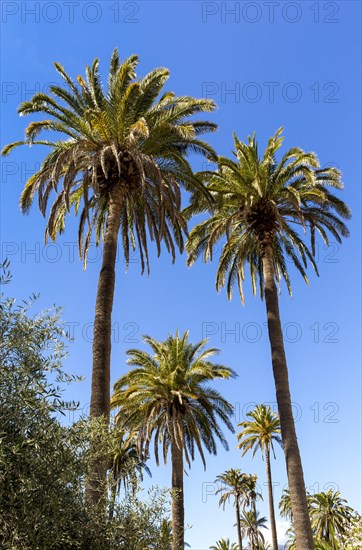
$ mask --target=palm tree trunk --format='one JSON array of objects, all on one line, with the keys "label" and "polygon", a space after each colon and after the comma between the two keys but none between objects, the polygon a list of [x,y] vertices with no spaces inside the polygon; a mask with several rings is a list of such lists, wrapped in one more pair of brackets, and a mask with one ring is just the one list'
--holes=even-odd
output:
[{"label": "palm tree trunk", "polygon": [[172,472],[172,550],[184,550],[184,505],[183,482],[183,452],[181,443],[177,444],[174,437],[171,446]]},{"label": "palm tree trunk", "polygon": [[243,550],[242,547],[242,538],[240,520],[240,505],[238,495],[236,498],[236,521],[238,538],[238,542],[239,550]]},{"label": "palm tree trunk", "polygon": [[[120,218],[122,203],[122,192],[120,186],[115,186],[110,194],[103,250],[102,266],[99,277],[95,311],[93,350],[93,359],[90,414],[91,419],[103,417],[108,426],[110,410],[110,367],[111,345],[111,321],[115,282],[115,270],[118,236],[120,225]],[[87,496],[93,504],[105,499],[106,489],[106,461],[98,454],[96,442],[90,452],[94,457],[87,485]]]},{"label": "palm tree trunk", "polygon": [[282,440],[285,455],[288,479],[296,538],[296,550],[312,550],[314,547],[311,527],[307,504],[305,485],[302,466],[297,439],[292,411],[288,375],[280,317],[277,289],[275,283],[275,275],[272,245],[266,245],[263,256],[263,268],[265,287],[265,297],[267,314],[269,338],[271,347],[273,372],[276,388],[276,395],[280,420]]},{"label": "palm tree trunk", "polygon": [[265,451],[266,464],[267,478],[268,487],[269,507],[270,518],[272,538],[272,544],[273,550],[278,550],[277,531],[276,532],[275,512],[274,507],[273,490],[272,481],[270,459],[270,451],[268,446],[266,446]]}]

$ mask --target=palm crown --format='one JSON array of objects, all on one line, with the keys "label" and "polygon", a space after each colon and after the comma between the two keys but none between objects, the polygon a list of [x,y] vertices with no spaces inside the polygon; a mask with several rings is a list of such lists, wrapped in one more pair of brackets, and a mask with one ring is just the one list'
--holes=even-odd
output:
[{"label": "palm crown", "polygon": [[253,510],[255,507],[256,501],[260,499],[263,500],[262,494],[258,492],[257,487],[257,478],[256,474],[252,475],[248,475],[246,480],[246,484],[244,498],[244,507],[250,506]]},{"label": "palm crown", "polygon": [[217,541],[215,545],[210,546],[210,550],[238,550],[238,547],[236,543],[232,543],[231,544],[230,539],[219,539],[221,540]]},{"label": "palm crown", "polygon": [[271,448],[275,456],[273,442],[275,441],[282,445],[280,434],[281,432],[279,418],[277,414],[272,411],[270,407],[263,404],[257,406],[246,415],[251,419],[238,424],[238,426],[242,428],[241,432],[237,435],[238,442],[238,448],[242,449],[243,455],[250,450],[252,450],[253,457],[259,448],[263,455],[266,448]]},{"label": "palm crown", "polygon": [[267,521],[266,517],[261,517],[258,511],[251,510],[249,511],[243,511],[241,518],[240,523],[242,530],[243,536],[247,536],[253,543],[253,547],[256,548],[259,542],[263,543],[265,539],[261,530],[263,528],[267,529],[266,522]]},{"label": "palm crown", "polygon": [[[28,181],[21,196],[20,205],[23,212],[28,212],[37,191],[40,211],[45,215],[50,195],[54,190],[57,196],[51,208],[46,229],[46,236],[55,239],[56,235],[64,230],[66,213],[73,204],[77,213],[82,203],[79,229],[79,250],[85,261],[93,230],[95,229],[97,244],[103,234],[108,207],[115,187],[122,193],[121,231],[125,260],[129,262],[130,248],[138,247],[143,270],[148,263],[147,232],[156,243],[159,253],[161,240],[175,257],[175,244],[183,249],[183,232],[187,231],[185,222],[180,214],[180,185],[202,187],[193,176],[186,156],[193,152],[214,156],[212,148],[197,136],[205,132],[216,130],[216,125],[210,122],[189,120],[192,115],[214,109],[214,103],[210,100],[176,96],[170,92],[159,95],[170,74],[166,68],[157,68],[140,80],[136,80],[137,55],[133,55],[120,64],[117,48],[111,58],[108,80],[108,91],[104,92],[99,73],[99,64],[97,58],[91,67],[86,67],[86,79],[79,75],[76,83],[57,62],[55,68],[65,82],[65,86],[50,85],[51,95],[36,93],[31,100],[21,104],[18,111],[22,115],[45,113],[50,119],[31,122],[25,132],[25,139],[8,145],[2,150],[5,156],[16,146],[38,144],[51,148],[40,168]],[[38,140],[38,136],[44,129],[64,136],[58,140]]]},{"label": "palm crown", "polygon": [[211,453],[216,454],[215,435],[224,447],[228,448],[227,442],[218,423],[219,417],[231,431],[234,431],[230,418],[234,408],[215,390],[206,384],[215,378],[228,378],[236,375],[232,370],[222,365],[210,362],[209,358],[219,352],[214,348],[205,348],[207,339],[194,345],[188,342],[188,331],[182,337],[177,332],[175,337],[170,335],[165,342],[159,342],[146,335],[143,340],[152,348],[153,355],[141,350],[132,349],[127,352],[129,357],[127,364],[133,368],[116,382],[111,404],[113,408],[120,407],[120,418],[127,417],[125,424],[138,429],[139,452],[147,454],[153,434],[156,463],[159,463],[158,445],[162,442],[163,456],[165,463],[171,441],[184,450],[187,463],[194,459],[196,445],[205,467],[205,460],[202,444]]},{"label": "palm crown", "polygon": [[309,500],[310,506],[310,512],[313,529],[317,538],[323,539],[336,545],[336,535],[344,533],[347,526],[351,520],[353,509],[346,505],[346,500],[342,498],[339,491],[333,491],[331,488],[329,491],[320,493],[310,496]]},{"label": "palm crown", "polygon": [[119,492],[123,483],[125,491],[131,488],[135,491],[138,479],[143,480],[143,470],[151,477],[151,472],[147,465],[145,460],[140,460],[137,450],[136,438],[135,434],[127,434],[123,431],[119,431],[115,440],[115,445],[110,458],[110,472],[111,482],[115,485],[117,493]]},{"label": "palm crown", "polygon": [[[191,233],[186,247],[189,254],[188,263],[192,264],[200,254],[205,261],[212,260],[214,244],[221,238],[226,237],[219,262],[216,280],[217,290],[227,284],[228,298],[232,296],[233,286],[237,281],[242,302],[244,298],[242,284],[245,277],[245,264],[249,264],[254,295],[259,284],[261,297],[264,293],[262,258],[267,246],[272,245],[276,277],[279,281],[284,277],[290,294],[292,290],[285,258],[291,259],[307,283],[306,267],[308,259],[318,274],[317,266],[313,257],[315,253],[315,232],[319,233],[327,245],[329,231],[338,242],[350,233],[342,220],[350,217],[350,212],[345,203],[335,196],[329,188],[342,189],[341,174],[335,167],[321,168],[316,153],[306,152],[297,147],[290,149],[278,163],[275,156],[283,141],[281,127],[269,141],[264,153],[260,159],[255,134],[245,144],[234,135],[236,161],[223,157],[218,157],[218,170],[214,172],[206,171],[198,174],[199,179],[205,182],[214,201],[211,205],[196,192],[190,205],[185,211],[186,217],[206,211],[210,212],[210,217],[196,226]],[[307,246],[299,229],[310,231],[311,245]]]},{"label": "palm crown", "polygon": [[216,481],[224,484],[214,493],[217,494],[221,493],[219,501],[219,505],[223,505],[225,509],[225,505],[229,500],[231,496],[234,496],[234,506],[238,500],[240,502],[241,497],[245,497],[249,487],[250,477],[247,473],[242,473],[240,469],[230,469],[217,476]]},{"label": "palm crown", "polygon": [[[290,493],[288,488],[284,488],[281,498],[279,502],[279,512],[281,517],[286,519],[292,522],[293,521],[293,517],[291,501]],[[307,493],[308,504],[309,503],[310,495]]]}]

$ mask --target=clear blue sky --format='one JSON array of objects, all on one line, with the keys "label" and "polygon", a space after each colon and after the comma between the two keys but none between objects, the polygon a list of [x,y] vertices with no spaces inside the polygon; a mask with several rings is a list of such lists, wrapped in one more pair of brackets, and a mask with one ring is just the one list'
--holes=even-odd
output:
[{"label": "clear blue sky", "polygon": [[[27,122],[15,113],[19,103],[58,79],[52,63],[59,60],[74,77],[83,72],[84,66],[98,56],[105,76],[112,50],[118,46],[122,58],[137,52],[142,60],[138,71],[142,75],[156,66],[167,66],[172,74],[167,87],[178,94],[213,97],[219,108],[211,117],[221,128],[209,139],[221,154],[231,154],[233,129],[243,139],[256,130],[262,147],[279,126],[285,126],[285,147],[297,145],[317,152],[322,164],[333,163],[342,170],[345,186],[343,197],[352,207],[351,238],[340,247],[334,244],[327,250],[319,243],[319,279],[311,273],[309,289],[293,271],[294,297],[290,300],[284,288],[280,297],[292,391],[306,482],[311,492],[337,486],[353,507],[360,509],[360,277],[360,191],[361,187],[360,80],[360,1],[327,2],[116,2],[2,2],[3,41],[7,46],[2,48],[2,144],[21,139]],[[115,328],[112,356],[112,380],[125,372],[125,349],[139,345],[141,335],[146,333],[162,340],[168,333],[189,328],[192,340],[199,340],[208,332],[211,344],[222,349],[221,360],[239,373],[238,380],[218,384],[226,397],[235,404],[239,421],[253,402],[276,403],[265,323],[264,305],[249,292],[243,308],[236,296],[230,304],[223,291],[218,295],[214,289],[215,265],[198,264],[187,270],[184,257],[178,257],[174,266],[165,253],[158,261],[153,250],[151,276],[141,276],[138,261],[132,263],[126,275],[123,259],[119,257],[113,319]],[[2,254],[10,258],[13,272],[12,294],[21,297],[40,291],[42,307],[55,303],[64,307],[63,317],[74,331],[75,342],[70,346],[67,368],[87,377],[85,382],[73,387],[68,396],[80,400],[85,409],[89,399],[92,324],[98,271],[100,266],[100,250],[91,249],[88,269],[84,272],[75,252],[76,222],[69,217],[66,233],[55,245],[43,246],[44,221],[35,207],[27,218],[19,213],[18,198],[25,181],[42,158],[41,148],[18,150],[2,162],[1,205]],[[225,468],[236,467],[258,475],[264,497],[259,509],[268,515],[264,465],[260,457],[241,457],[230,434],[230,450],[209,458],[206,473],[197,459],[186,479],[186,522],[193,525],[186,538],[194,549],[207,548],[220,537],[234,538],[234,509],[220,510],[210,484]],[[287,480],[282,452],[279,448],[272,466],[277,501]],[[157,469],[152,460],[153,483],[168,486],[170,479],[170,466]],[[201,159],[196,159],[195,169],[201,168]]]}]

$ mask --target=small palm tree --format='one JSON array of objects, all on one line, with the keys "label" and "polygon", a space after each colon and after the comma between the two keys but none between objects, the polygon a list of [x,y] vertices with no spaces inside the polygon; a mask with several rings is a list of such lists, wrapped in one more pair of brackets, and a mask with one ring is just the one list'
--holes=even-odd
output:
[{"label": "small palm tree", "polygon": [[237,550],[238,548],[237,544],[236,543],[232,543],[231,544],[230,539],[219,539],[221,540],[217,541],[215,545],[208,547],[212,550]]},{"label": "small palm tree", "polygon": [[251,550],[258,550],[259,544],[265,542],[263,534],[261,529],[267,529],[266,523],[267,519],[264,517],[260,517],[259,512],[251,510],[249,511],[243,511],[240,522],[242,534],[243,537],[249,538]]},{"label": "small palm tree", "polygon": [[249,476],[241,471],[240,469],[230,469],[216,477],[215,483],[222,483],[222,486],[217,490],[215,494],[221,493],[219,501],[219,506],[222,505],[224,510],[227,503],[233,496],[236,515],[236,523],[238,539],[238,546],[239,550],[242,550],[242,538],[240,522],[240,508],[241,502],[245,495],[248,489]]},{"label": "small palm tree", "polygon": [[[286,488],[285,490],[284,488],[279,504],[279,510],[280,516],[288,520],[292,523],[293,523],[293,515],[291,502],[290,493],[288,488]],[[306,493],[308,509],[310,509],[310,503],[311,495],[309,494],[307,489],[306,488]]]},{"label": "small palm tree", "polygon": [[171,550],[172,546],[172,523],[171,521],[167,519],[163,519],[161,523],[160,530],[160,550]]},{"label": "small palm tree", "polygon": [[151,477],[151,472],[147,465],[145,460],[140,459],[137,448],[136,435],[134,434],[127,435],[122,429],[114,437],[116,443],[110,460],[109,477],[110,494],[109,511],[109,518],[113,518],[116,496],[120,491],[123,483],[125,491],[131,489],[134,493],[137,486],[138,480],[142,481],[144,471]]},{"label": "small palm tree", "polygon": [[188,341],[188,331],[181,337],[177,331],[176,336],[171,335],[162,343],[148,336],[144,336],[144,340],[152,349],[152,354],[134,348],[127,352],[129,358],[127,362],[132,369],[115,383],[112,404],[112,408],[120,408],[117,418],[125,429],[136,430],[138,434],[138,447],[140,456],[147,456],[152,438],[154,438],[155,463],[159,464],[159,445],[162,444],[163,457],[165,464],[171,449],[172,475],[172,518],[173,550],[184,549],[184,500],[183,489],[184,459],[190,467],[197,448],[205,467],[206,465],[203,447],[212,454],[217,453],[216,438],[227,450],[228,444],[218,424],[218,418],[233,432],[233,427],[230,419],[234,408],[214,389],[207,385],[213,380],[220,378],[226,379],[236,375],[232,370],[222,365],[212,363],[209,359],[219,351],[214,348],[205,348],[207,340],[203,340],[194,345]]},{"label": "small palm tree", "polygon": [[[279,503],[279,510],[280,516],[288,520],[292,523],[293,523],[293,515],[291,502],[289,489],[285,488],[287,489],[284,489]],[[309,502],[309,496],[307,492],[306,491],[307,497],[307,502]]]},{"label": "small palm tree", "polygon": [[[318,539],[314,539],[314,547],[313,545],[314,550],[335,550],[336,547],[331,545],[331,544],[323,540]],[[295,533],[292,527],[291,529],[288,529],[287,533],[289,537],[287,542],[286,547],[289,550],[296,550],[297,546],[296,545]],[[344,550],[344,547],[342,547],[343,549]]]},{"label": "small palm tree", "polygon": [[246,481],[246,484],[244,496],[244,507],[250,507],[256,514],[256,501],[260,499],[263,500],[262,494],[257,491],[257,475],[249,475]]},{"label": "small palm tree", "polygon": [[313,530],[317,539],[325,541],[331,545],[333,549],[338,549],[337,536],[345,533],[353,518],[353,509],[347,505],[347,501],[341,497],[340,492],[331,489],[327,492],[323,492],[310,496],[310,513]]},{"label": "small palm tree", "polygon": [[238,426],[242,428],[241,432],[237,435],[238,442],[238,448],[243,450],[243,457],[247,451],[252,450],[254,455],[260,449],[264,460],[265,457],[269,499],[269,505],[273,550],[278,550],[277,534],[276,527],[274,505],[272,480],[270,458],[270,451],[272,451],[275,458],[274,442],[281,444],[280,429],[280,425],[278,415],[271,410],[270,406],[262,404],[256,406],[255,409],[247,414],[250,420],[239,423]]},{"label": "small palm tree", "polygon": [[[175,248],[183,249],[183,236],[187,231],[186,222],[180,213],[181,201],[180,187],[203,188],[194,177],[187,157],[190,152],[213,157],[213,149],[198,137],[205,132],[216,130],[216,125],[206,121],[190,120],[194,114],[211,111],[216,107],[211,100],[176,96],[172,92],[161,93],[169,75],[167,68],[157,68],[141,79],[136,80],[136,68],[139,62],[138,56],[132,55],[121,64],[116,48],[111,58],[108,80],[108,90],[104,90],[100,79],[98,58],[86,71],[86,79],[79,75],[76,83],[57,62],[55,68],[65,83],[64,87],[56,85],[50,86],[51,95],[37,92],[31,100],[21,104],[18,110],[20,115],[46,114],[49,119],[31,122],[25,132],[25,140],[9,144],[2,151],[3,156],[19,145],[39,145],[50,150],[39,169],[27,182],[21,196],[20,205],[22,212],[28,212],[37,193],[40,211],[45,217],[50,196],[55,195],[46,226],[45,237],[55,240],[58,234],[64,232],[66,215],[73,206],[76,214],[81,209],[78,234],[80,254],[85,264],[94,229],[97,245],[103,237],[103,258],[99,278],[95,310],[92,382],[90,409],[91,417],[109,416],[110,395],[111,320],[115,282],[115,268],[119,234],[127,268],[131,249],[138,249],[142,271],[149,270],[148,237],[155,242],[159,254],[162,241],[175,260]],[[102,486],[106,473],[105,465],[95,464],[88,488],[90,498],[96,502],[103,493]],[[42,131],[52,131],[50,139],[37,139]]]},{"label": "small palm tree", "polygon": [[[254,294],[259,286],[261,298],[265,298],[269,337],[272,355],[272,363],[281,428],[297,541],[299,550],[309,550],[314,546],[306,498],[304,477],[292,410],[287,366],[279,308],[279,302],[277,286],[283,277],[290,293],[292,292],[286,261],[290,259],[307,283],[306,268],[309,260],[317,273],[315,259],[315,237],[318,232],[325,243],[329,243],[328,232],[339,242],[350,233],[343,220],[350,218],[350,211],[344,202],[334,194],[330,188],[342,189],[341,174],[336,168],[321,168],[317,156],[296,147],[289,150],[278,163],[276,155],[283,142],[281,127],[269,141],[264,153],[260,158],[255,133],[245,144],[234,135],[235,160],[219,156],[217,172],[201,172],[198,177],[204,182],[214,201],[208,203],[199,193],[195,193],[189,206],[185,212],[186,217],[205,212],[209,214],[208,218],[197,225],[192,231],[186,247],[189,255],[188,262],[189,266],[201,255],[205,261],[212,261],[214,245],[222,239],[222,250],[216,277],[217,290],[226,285],[229,299],[236,283],[243,302],[243,283],[248,265]],[[310,248],[306,243],[304,237],[308,230],[311,238]]]}]

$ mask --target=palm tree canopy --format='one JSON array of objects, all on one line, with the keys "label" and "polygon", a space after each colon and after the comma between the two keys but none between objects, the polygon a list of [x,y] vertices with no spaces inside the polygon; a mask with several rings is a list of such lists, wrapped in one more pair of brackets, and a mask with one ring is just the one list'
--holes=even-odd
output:
[{"label": "palm tree canopy", "polygon": [[219,539],[221,540],[217,541],[215,545],[211,546],[210,545],[210,550],[237,550],[238,548],[237,544],[236,543],[232,543],[231,544],[230,539]]},{"label": "palm tree canopy", "polygon": [[147,455],[152,437],[154,436],[154,448],[156,463],[159,464],[159,444],[162,444],[164,462],[166,462],[168,452],[171,441],[175,441],[179,448],[183,448],[188,466],[194,458],[196,445],[205,467],[204,446],[211,454],[216,454],[216,437],[225,449],[229,447],[218,422],[220,418],[229,430],[234,431],[230,418],[233,412],[233,406],[222,397],[220,393],[207,384],[218,377],[226,379],[236,376],[235,372],[221,364],[214,364],[209,359],[219,351],[214,348],[206,348],[207,340],[203,340],[194,345],[188,341],[188,331],[182,337],[177,331],[175,336],[170,335],[164,342],[159,342],[148,336],[142,338],[151,347],[153,354],[133,348],[127,352],[128,358],[127,363],[132,369],[115,383],[111,406],[120,409],[119,418],[126,416],[125,427],[132,427],[138,430],[138,444],[140,453]]},{"label": "palm tree canopy", "polygon": [[[243,283],[245,276],[245,264],[249,265],[254,295],[259,284],[260,296],[264,296],[264,286],[262,260],[266,247],[270,245],[273,251],[275,272],[278,283],[283,277],[291,295],[292,291],[286,260],[291,260],[307,283],[306,267],[309,260],[318,275],[315,259],[315,233],[319,233],[325,243],[329,243],[328,232],[340,243],[341,236],[346,237],[350,234],[342,219],[350,219],[350,209],[329,188],[342,189],[341,174],[335,167],[322,168],[315,153],[303,151],[299,146],[288,150],[278,163],[276,155],[282,144],[282,127],[270,139],[262,157],[259,157],[255,133],[245,144],[234,135],[236,161],[225,157],[218,157],[218,171],[206,171],[198,174],[199,179],[203,181],[214,199],[212,203],[206,201],[199,193],[195,193],[185,213],[186,217],[205,212],[209,212],[209,217],[194,228],[186,246],[189,255],[188,262],[189,266],[201,255],[205,261],[212,260],[214,244],[223,238],[222,251],[217,270],[216,287],[219,291],[226,283],[229,300],[231,299],[234,283],[238,284],[240,296],[244,302]],[[310,247],[305,243],[304,235],[309,230],[311,241]]]},{"label": "palm tree canopy", "polygon": [[259,499],[263,500],[262,494],[258,492],[257,487],[257,478],[256,474],[252,475],[248,475],[246,481],[246,485],[244,495],[244,507],[252,506]]},{"label": "palm tree canopy", "polygon": [[257,406],[246,415],[251,419],[237,424],[242,428],[241,432],[237,435],[238,443],[237,447],[243,451],[243,457],[247,451],[252,450],[254,455],[259,448],[264,456],[265,449],[272,448],[275,457],[273,443],[275,441],[282,445],[280,434],[281,432],[279,418],[278,414],[273,412],[270,406],[266,406],[265,403]]},{"label": "palm tree canopy", "polygon": [[[288,488],[286,488],[285,490],[284,488],[279,504],[279,512],[281,517],[291,521],[293,520],[292,508],[291,503],[290,493]],[[307,499],[309,503],[309,501],[310,495],[307,492]]]},{"label": "palm tree canopy", "polygon": [[231,468],[222,473],[223,474],[218,475],[215,481],[217,483],[221,483],[222,485],[215,493],[216,495],[221,493],[219,501],[219,506],[223,505],[224,510],[226,504],[230,499],[231,496],[234,496],[234,505],[243,497],[245,498],[246,493],[249,487],[249,481],[250,476],[248,474],[242,473],[240,469],[233,469]]},{"label": "palm tree canopy", "polygon": [[347,505],[347,501],[341,497],[340,492],[331,489],[327,492],[323,492],[310,496],[310,513],[312,525],[315,535],[319,539],[323,539],[328,542],[335,543],[337,534],[343,534],[353,518],[353,509]]},{"label": "palm tree canopy", "polygon": [[256,541],[264,542],[264,536],[260,529],[267,529],[266,523],[267,521],[266,517],[260,517],[260,512],[251,510],[249,511],[243,511],[241,516],[240,523],[242,530],[243,536],[250,538]]},{"label": "palm tree canopy", "polygon": [[116,430],[114,436],[115,445],[110,454],[110,475],[112,480],[116,485],[118,493],[123,482],[125,491],[131,487],[135,488],[137,484],[137,479],[143,480],[143,472],[145,472],[152,478],[151,472],[145,461],[139,457],[137,446],[136,433],[127,434],[124,430]]},{"label": "palm tree canopy", "polygon": [[[114,189],[118,188],[122,195],[121,234],[125,258],[128,265],[131,248],[139,250],[142,268],[148,267],[147,232],[156,243],[159,254],[162,240],[175,258],[175,244],[183,250],[183,235],[187,230],[186,223],[180,213],[180,184],[188,189],[196,186],[202,194],[204,188],[193,175],[187,156],[191,153],[200,153],[210,158],[216,158],[213,150],[199,135],[217,129],[213,122],[191,120],[193,115],[214,110],[214,101],[186,96],[179,97],[170,91],[161,93],[170,74],[167,68],[157,68],[138,81],[135,71],[140,59],[135,54],[121,63],[116,48],[111,58],[106,92],[101,82],[98,58],[87,68],[85,78],[79,76],[75,82],[58,62],[54,66],[66,85],[50,85],[50,94],[36,93],[31,100],[21,104],[18,110],[20,115],[46,114],[49,118],[31,122],[25,131],[25,140],[12,143],[4,147],[2,154],[6,155],[17,146],[39,144],[50,149],[39,170],[28,180],[21,196],[20,205],[23,212],[28,212],[37,192],[40,211],[45,216],[50,195],[54,190],[56,197],[51,207],[46,229],[46,237],[56,238],[57,234],[64,231],[66,214],[73,205],[76,213],[82,207],[79,228],[79,243],[80,253],[85,261],[93,230],[98,244],[103,235],[108,206]],[[50,131],[50,139],[37,139],[42,131]]]}]

